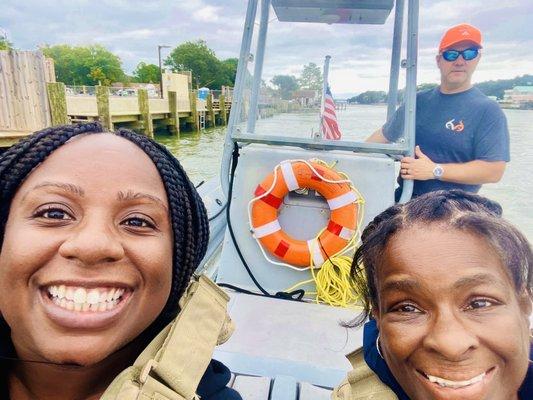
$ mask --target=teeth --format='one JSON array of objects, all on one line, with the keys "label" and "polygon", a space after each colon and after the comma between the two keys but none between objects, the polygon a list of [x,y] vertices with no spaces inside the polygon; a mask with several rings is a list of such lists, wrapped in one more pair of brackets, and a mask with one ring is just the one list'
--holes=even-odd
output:
[{"label": "teeth", "polygon": [[69,310],[86,312],[88,311],[99,312],[113,309],[120,301],[120,298],[125,294],[125,289],[121,288],[109,288],[87,289],[80,287],[70,287],[63,285],[58,286],[51,286],[47,288],[48,293],[53,303],[61,307]]},{"label": "teeth", "polygon": [[103,302],[107,301],[108,292],[106,291],[101,291],[99,295],[98,303],[99,302]]},{"label": "teeth", "polygon": [[85,289],[83,288],[77,288],[74,292],[73,299],[75,303],[80,303],[80,305],[83,303],[85,303],[87,297],[87,293]]},{"label": "teeth", "polygon": [[483,373],[469,380],[461,381],[453,381],[438,377],[425,374],[430,382],[435,383],[442,387],[454,388],[455,389],[465,387],[482,381],[486,373]]},{"label": "teeth", "polygon": [[113,297],[113,300],[117,300],[124,293],[124,289],[117,289]]},{"label": "teeth", "polygon": [[88,293],[85,301],[90,304],[96,304],[99,302],[100,298],[100,294],[98,290],[94,290],[94,289]]}]

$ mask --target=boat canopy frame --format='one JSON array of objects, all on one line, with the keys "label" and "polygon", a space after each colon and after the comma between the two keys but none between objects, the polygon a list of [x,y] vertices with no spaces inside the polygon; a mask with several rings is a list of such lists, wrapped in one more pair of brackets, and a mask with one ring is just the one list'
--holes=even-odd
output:
[{"label": "boat canopy frame", "polygon": [[[258,103],[268,28],[270,7],[272,0],[249,0],[246,15],[240,51],[231,110],[224,145],[221,168],[221,185],[224,193],[228,198],[232,157],[235,144],[240,145],[251,143],[298,147],[306,149],[341,150],[357,153],[375,153],[396,156],[414,156],[415,133],[418,36],[419,0],[407,0],[407,22],[406,59],[401,61],[402,34],[404,23],[404,0],[395,0],[395,10],[387,110],[387,120],[396,111],[400,67],[406,69],[404,129],[403,135],[395,143],[371,143],[345,140],[339,141],[316,138],[303,138],[268,135],[258,135],[254,133],[258,109]],[[255,63],[246,133],[237,128],[242,110],[246,70],[252,59]],[[255,58],[251,55],[251,47],[254,26],[259,2],[261,2],[261,13]],[[400,200],[401,203],[408,201],[411,197],[413,189],[413,180],[405,180]],[[352,0],[353,3],[364,3],[364,8],[372,7],[372,2]],[[332,3],[339,0],[328,0]],[[351,23],[361,23],[361,21],[355,21]]]}]

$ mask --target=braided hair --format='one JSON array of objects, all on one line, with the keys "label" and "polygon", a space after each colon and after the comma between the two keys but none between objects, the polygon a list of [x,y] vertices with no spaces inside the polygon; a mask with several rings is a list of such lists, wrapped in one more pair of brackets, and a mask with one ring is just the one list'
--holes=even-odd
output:
[{"label": "braided hair", "polygon": [[[209,236],[209,226],[205,207],[193,184],[189,180],[183,168],[178,161],[165,147],[146,137],[125,129],[119,129],[115,134],[135,144],[152,160],[162,179],[167,195],[174,241],[173,246],[173,266],[171,292],[163,311],[152,326],[156,332],[172,320],[179,311],[178,301],[185,290],[193,273],[198,266],[206,252]],[[0,155],[0,244],[3,242],[10,206],[16,192],[28,175],[56,150],[74,137],[82,135],[107,133],[98,122],[52,127],[37,132],[14,145]]]},{"label": "braided hair", "polygon": [[361,238],[362,244],[356,251],[351,268],[351,277],[355,289],[362,294],[363,310],[361,314],[347,325],[354,326],[361,326],[371,314],[372,307],[378,307],[377,281],[377,272],[383,263],[385,249],[390,239],[398,232],[418,224],[440,223],[444,226],[469,232],[486,240],[496,251],[502,259],[502,263],[507,269],[518,293],[524,290],[533,298],[533,255],[527,239],[515,228],[502,218],[502,208],[497,202],[478,195],[455,189],[448,191],[443,190],[427,193],[404,204],[393,205],[375,217],[363,232]]}]

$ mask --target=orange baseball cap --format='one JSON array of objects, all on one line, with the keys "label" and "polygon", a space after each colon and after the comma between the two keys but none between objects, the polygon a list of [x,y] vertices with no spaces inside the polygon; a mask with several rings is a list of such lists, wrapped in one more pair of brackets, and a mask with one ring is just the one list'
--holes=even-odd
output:
[{"label": "orange baseball cap", "polygon": [[439,47],[439,52],[451,46],[460,42],[467,41],[475,43],[480,48],[482,48],[482,38],[480,30],[473,26],[468,24],[461,24],[454,26],[447,30],[441,40]]}]

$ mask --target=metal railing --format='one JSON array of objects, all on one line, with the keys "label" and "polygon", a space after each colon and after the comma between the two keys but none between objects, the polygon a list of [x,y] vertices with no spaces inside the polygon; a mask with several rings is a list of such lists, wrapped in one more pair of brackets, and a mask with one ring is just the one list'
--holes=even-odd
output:
[{"label": "metal railing", "polygon": [[78,86],[68,85],[65,87],[66,93],[67,95],[74,96],[95,96],[96,91],[96,87],[94,86],[90,86],[82,85]]},{"label": "metal railing", "polygon": [[[79,86],[67,85],[65,88],[67,95],[72,96],[96,96],[96,86],[89,86],[83,85]],[[136,87],[109,87],[109,92],[110,96],[123,97],[138,97],[138,89],[143,89]],[[158,87],[149,87],[151,88],[146,88],[149,98],[160,98],[160,91]]]}]

